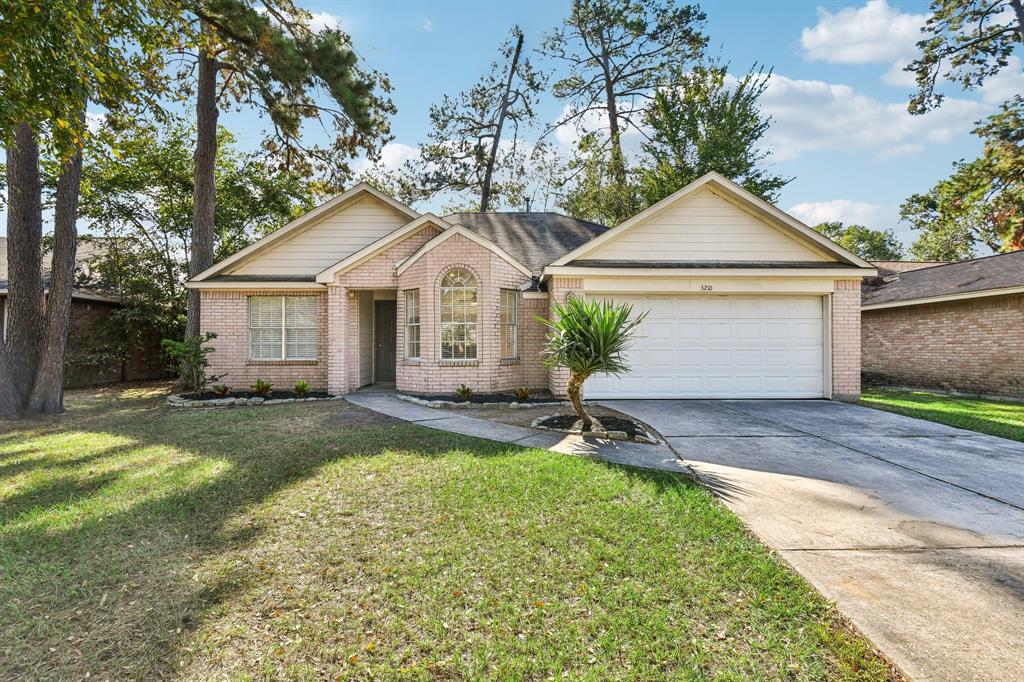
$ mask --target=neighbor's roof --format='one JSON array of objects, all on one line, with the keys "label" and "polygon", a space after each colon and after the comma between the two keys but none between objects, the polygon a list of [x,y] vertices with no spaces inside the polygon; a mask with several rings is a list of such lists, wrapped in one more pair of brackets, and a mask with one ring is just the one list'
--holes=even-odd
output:
[{"label": "neighbor's roof", "polygon": [[1001,293],[1011,293],[1002,290],[1024,288],[1024,250],[965,261],[934,266],[903,273],[879,286],[863,289],[862,306],[872,306],[914,301],[927,302],[931,299],[941,299],[949,297],[987,295],[997,295]]},{"label": "neighbor's roof", "polygon": [[[77,273],[77,280],[72,294],[72,298],[110,302],[120,302],[121,299],[117,292],[97,282],[88,280],[81,273]],[[8,296],[8,279],[0,279],[0,296]],[[44,292],[49,290],[51,274],[47,272],[43,277]]]},{"label": "neighbor's roof", "polygon": [[447,221],[459,224],[489,240],[525,265],[536,274],[540,274],[544,267],[608,230],[605,226],[551,212],[497,212],[493,213],[455,213],[444,217]]}]

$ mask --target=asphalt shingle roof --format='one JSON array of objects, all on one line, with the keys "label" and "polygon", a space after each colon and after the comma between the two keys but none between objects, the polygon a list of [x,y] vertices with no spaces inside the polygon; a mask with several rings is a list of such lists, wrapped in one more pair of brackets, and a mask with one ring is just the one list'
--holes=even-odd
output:
[{"label": "asphalt shingle roof", "polygon": [[540,274],[544,267],[608,230],[605,226],[550,212],[500,212],[496,213],[455,213],[444,217],[450,222],[457,223],[491,241],[525,265],[536,275]]},{"label": "asphalt shingle roof", "polygon": [[893,280],[863,290],[862,305],[870,305],[1007,288],[1024,286],[1024,250],[971,260],[935,266],[903,273]]}]

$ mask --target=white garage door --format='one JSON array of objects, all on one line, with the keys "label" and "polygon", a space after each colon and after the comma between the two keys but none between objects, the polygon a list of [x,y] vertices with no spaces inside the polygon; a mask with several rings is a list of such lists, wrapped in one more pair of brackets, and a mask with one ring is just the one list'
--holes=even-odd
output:
[{"label": "white garage door", "polygon": [[587,398],[819,398],[824,396],[823,299],[817,296],[719,296],[695,295],[652,296],[616,295],[607,297],[632,304],[635,312],[650,311],[626,355],[632,371],[619,377],[596,375],[587,381],[585,392]]}]

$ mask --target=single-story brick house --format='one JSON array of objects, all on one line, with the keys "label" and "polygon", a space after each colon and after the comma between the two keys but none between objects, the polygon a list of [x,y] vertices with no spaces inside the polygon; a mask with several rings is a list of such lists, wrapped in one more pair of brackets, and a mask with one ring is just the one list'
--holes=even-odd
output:
[{"label": "single-story brick house", "polygon": [[959,392],[1024,397],[1024,365],[1019,361],[1024,345],[1024,250],[965,261],[900,271],[885,264],[878,263],[879,277],[865,280],[862,302],[862,362],[865,381],[877,384],[939,389]]},{"label": "single-story brick house", "polygon": [[421,213],[362,183],[195,277],[188,285],[201,291],[201,328],[216,335],[210,370],[234,387],[246,387],[258,377],[284,388],[301,379],[338,395],[380,382],[410,393],[450,392],[463,382],[479,393],[524,387],[563,393],[567,372],[546,370],[540,357],[546,330],[535,318],[548,316],[552,303],[573,295],[613,299],[650,312],[629,352],[631,371],[620,377],[594,377],[586,384],[587,397],[678,398],[853,398],[860,392],[860,279],[876,274],[876,268],[718,174],[711,173],[612,229],[552,213],[460,213],[442,217]]}]

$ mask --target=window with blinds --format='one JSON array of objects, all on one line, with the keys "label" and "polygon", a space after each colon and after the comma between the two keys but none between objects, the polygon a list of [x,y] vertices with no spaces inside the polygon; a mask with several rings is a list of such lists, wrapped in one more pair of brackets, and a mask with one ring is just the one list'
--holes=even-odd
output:
[{"label": "window with blinds", "polygon": [[513,289],[500,289],[500,358],[505,359],[513,359],[518,358],[518,291]]},{"label": "window with blinds", "polygon": [[317,360],[317,324],[318,298],[311,296],[252,296],[249,300],[250,358],[254,360]]},{"label": "window with blinds", "polygon": [[412,359],[416,359],[420,358],[420,304],[419,289],[405,291],[405,332],[406,358]]}]

